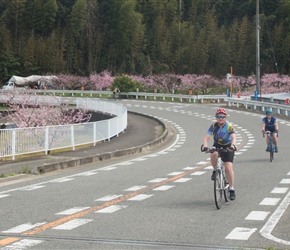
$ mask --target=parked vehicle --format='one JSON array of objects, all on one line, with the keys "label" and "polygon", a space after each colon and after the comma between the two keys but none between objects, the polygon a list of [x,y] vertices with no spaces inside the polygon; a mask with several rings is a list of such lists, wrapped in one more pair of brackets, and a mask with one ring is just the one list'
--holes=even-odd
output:
[{"label": "parked vehicle", "polygon": [[55,76],[44,76],[36,75],[32,75],[27,77],[13,76],[11,77],[8,82],[6,82],[2,88],[4,90],[8,90],[23,89],[23,90],[27,88],[44,89],[50,89],[54,88],[54,84],[53,80],[57,79],[57,77]]}]

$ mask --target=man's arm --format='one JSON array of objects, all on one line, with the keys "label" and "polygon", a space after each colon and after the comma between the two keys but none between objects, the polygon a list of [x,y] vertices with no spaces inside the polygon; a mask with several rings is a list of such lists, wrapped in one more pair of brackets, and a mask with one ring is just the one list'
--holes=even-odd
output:
[{"label": "man's arm", "polygon": [[206,134],[203,141],[203,145],[204,147],[208,147],[208,142],[210,138],[210,135],[208,134]]}]

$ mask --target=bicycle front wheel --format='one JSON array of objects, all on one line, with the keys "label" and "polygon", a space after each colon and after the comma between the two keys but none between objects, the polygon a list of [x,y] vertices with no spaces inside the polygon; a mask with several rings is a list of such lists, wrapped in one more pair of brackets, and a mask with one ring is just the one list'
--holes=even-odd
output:
[{"label": "bicycle front wheel", "polygon": [[216,177],[214,181],[214,194],[215,202],[217,209],[220,209],[221,207],[222,195],[223,191],[221,186],[222,184],[221,175],[220,171],[217,170],[215,171]]},{"label": "bicycle front wheel", "polygon": [[269,146],[270,152],[270,162],[272,162],[274,158],[274,147],[272,143],[270,143],[270,148]]},{"label": "bicycle front wheel", "polygon": [[225,176],[224,176],[223,180],[224,184],[224,198],[227,203],[229,200],[229,184]]}]

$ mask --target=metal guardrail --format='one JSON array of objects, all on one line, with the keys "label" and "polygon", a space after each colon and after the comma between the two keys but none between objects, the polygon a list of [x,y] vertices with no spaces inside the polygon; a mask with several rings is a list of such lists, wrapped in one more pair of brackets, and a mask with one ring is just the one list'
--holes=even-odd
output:
[{"label": "metal guardrail", "polygon": [[85,108],[93,111],[97,111],[113,115],[114,117],[110,119],[96,122],[85,123],[42,127],[4,129],[0,130],[0,157],[11,157],[14,161],[16,156],[33,153],[43,152],[47,154],[51,151],[66,148],[70,148],[75,151],[75,147],[87,144],[91,144],[95,145],[99,142],[109,140],[125,130],[127,126],[127,111],[126,107],[117,103],[93,99],[77,98],[76,107]]},{"label": "metal guardrail", "polygon": [[261,111],[266,111],[264,110],[268,109],[272,110],[274,114],[279,114],[287,116],[290,116],[290,106],[276,103],[270,102],[262,102],[253,100],[249,100],[241,98],[226,98],[225,101],[227,101],[229,107],[230,106],[234,106],[238,108],[241,107],[245,107],[243,108]]}]

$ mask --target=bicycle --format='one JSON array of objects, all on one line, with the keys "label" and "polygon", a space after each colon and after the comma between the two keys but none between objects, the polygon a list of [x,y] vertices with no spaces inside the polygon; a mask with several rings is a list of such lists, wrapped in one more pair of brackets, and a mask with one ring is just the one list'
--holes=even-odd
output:
[{"label": "bicycle", "polygon": [[114,100],[120,99],[119,98],[119,93],[118,92],[114,92],[113,95]]},{"label": "bicycle", "polygon": [[227,203],[229,199],[228,194],[229,196],[229,184],[225,174],[224,162],[221,159],[221,153],[224,152],[228,152],[227,148],[215,148],[217,147],[210,148],[206,151],[203,151],[203,144],[201,147],[201,151],[207,153],[212,153],[216,151],[218,152],[218,156],[217,167],[215,171],[214,188],[214,194],[215,204],[218,210],[219,209],[221,208],[222,201],[224,195],[224,199]]},{"label": "bicycle", "polygon": [[270,161],[271,163],[274,159],[275,146],[273,138],[273,134],[277,134],[277,138],[278,137],[278,133],[274,132],[267,131],[263,133],[263,137],[265,137],[265,134],[269,134],[269,141],[268,145],[270,156]]}]

